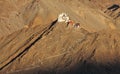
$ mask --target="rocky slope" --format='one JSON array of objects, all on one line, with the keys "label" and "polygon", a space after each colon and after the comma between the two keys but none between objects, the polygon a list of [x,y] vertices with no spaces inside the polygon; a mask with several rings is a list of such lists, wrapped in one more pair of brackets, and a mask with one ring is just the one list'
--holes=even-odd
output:
[{"label": "rocky slope", "polygon": [[[50,74],[48,73],[53,74],[53,73],[58,74],[68,74],[66,73],[75,74],[90,74],[88,73],[95,74],[114,74],[114,73],[118,74],[120,73],[119,68],[119,59],[120,53],[119,54],[120,45],[119,47],[120,41],[120,37],[119,39],[120,33],[119,18],[117,19],[113,19],[113,17],[108,15],[107,13],[104,13],[104,11],[109,5],[102,0],[103,1],[87,0],[50,0],[52,1],[40,0],[1,0],[0,3],[1,4],[0,8],[1,12],[0,17],[0,67],[0,73],[2,74],[6,73],[13,74]],[[80,28],[75,28],[72,26],[67,27],[67,24],[63,23],[58,23],[57,20],[58,15],[62,12],[65,12],[71,17],[69,18],[73,20],[80,23]],[[115,0],[117,1],[106,0],[110,5],[110,6],[115,3],[119,3],[119,1]],[[102,5],[100,4],[105,3]],[[95,5],[92,4],[94,3]]]}]

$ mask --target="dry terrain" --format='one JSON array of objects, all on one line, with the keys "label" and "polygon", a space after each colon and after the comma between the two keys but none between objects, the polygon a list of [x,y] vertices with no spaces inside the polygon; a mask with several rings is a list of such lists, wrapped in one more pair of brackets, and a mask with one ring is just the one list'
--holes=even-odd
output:
[{"label": "dry terrain", "polygon": [[[118,0],[62,0],[0,0],[0,74],[120,74],[120,17],[114,18],[119,15],[118,12],[120,12],[120,8],[114,12],[110,11],[106,13],[103,12],[109,7],[115,4],[116,4],[120,5],[120,1]],[[68,28],[66,23],[61,23],[57,22],[57,18],[60,13],[61,13],[64,12],[68,14],[71,20],[75,21],[76,23],[80,23],[80,28],[74,28],[74,27],[70,25],[69,24]]]}]

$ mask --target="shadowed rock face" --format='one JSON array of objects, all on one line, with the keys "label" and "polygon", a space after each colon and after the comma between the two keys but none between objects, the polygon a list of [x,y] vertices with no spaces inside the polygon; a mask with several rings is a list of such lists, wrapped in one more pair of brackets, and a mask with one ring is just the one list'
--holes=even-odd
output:
[{"label": "shadowed rock face", "polygon": [[[119,47],[120,41],[120,36],[119,25],[118,27],[119,22],[116,23],[113,19],[104,13],[98,8],[100,7],[93,8],[92,3],[95,3],[96,5],[101,2],[102,4],[102,1],[86,0],[78,0],[69,0],[71,1],[65,0],[66,1],[62,0],[63,1],[57,0],[46,1],[44,0],[12,0],[0,0],[0,4],[4,6],[0,6],[1,13],[0,16],[0,73],[3,74],[5,73],[14,74],[54,74],[52,73],[59,74],[107,74],[105,73],[111,74],[115,74],[113,73],[119,74],[120,63],[119,59],[120,53],[119,54],[120,45]],[[69,25],[68,28],[66,23],[58,23],[57,20],[57,16],[62,12],[66,12],[71,17],[69,18],[73,20],[77,23],[80,23],[80,28],[73,28],[75,27]]]}]

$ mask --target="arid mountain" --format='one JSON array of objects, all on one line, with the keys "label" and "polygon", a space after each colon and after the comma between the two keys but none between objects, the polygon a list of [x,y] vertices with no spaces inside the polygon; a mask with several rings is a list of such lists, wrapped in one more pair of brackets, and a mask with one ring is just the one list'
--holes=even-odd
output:
[{"label": "arid mountain", "polygon": [[[113,6],[113,10],[115,4],[119,6],[120,4],[119,0],[114,0],[116,1],[110,0],[1,0],[0,3],[0,39],[0,74],[7,74],[5,73],[12,74],[119,74],[120,72],[120,49],[120,37],[120,21],[119,23],[120,18],[119,16],[120,8],[116,9],[115,11],[109,10],[106,9],[112,6]],[[80,23],[80,28],[76,28],[71,25],[67,26],[67,24],[63,22],[62,23],[58,22],[57,21],[58,15],[63,12],[64,12],[68,14],[71,20],[72,20],[77,23]]]}]

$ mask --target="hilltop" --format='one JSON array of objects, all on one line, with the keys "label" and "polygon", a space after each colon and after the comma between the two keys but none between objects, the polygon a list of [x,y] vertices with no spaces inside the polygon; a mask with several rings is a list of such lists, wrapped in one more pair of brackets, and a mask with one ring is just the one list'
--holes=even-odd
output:
[{"label": "hilltop", "polygon": [[[119,47],[120,41],[120,21],[119,23],[120,18],[114,19],[118,15],[119,9],[115,11],[112,15],[110,15],[111,11],[107,12],[109,13],[104,13],[105,10],[109,7],[115,4],[120,4],[118,0],[113,1],[109,0],[98,0],[100,1],[92,0],[46,0],[10,0],[1,0],[0,3],[0,11],[1,9],[0,16],[0,69],[0,73],[2,74],[6,73],[11,74],[47,74],[68,74],[66,73],[73,74],[90,74],[88,73],[95,74],[119,74],[120,72],[119,70],[120,66],[120,57],[119,59],[120,53],[119,54],[120,45]],[[68,14],[70,18],[71,19],[77,23],[80,23],[80,28],[75,28],[72,26],[68,26],[68,28],[66,23],[61,23],[57,22],[58,15],[63,12],[64,12]]]}]

